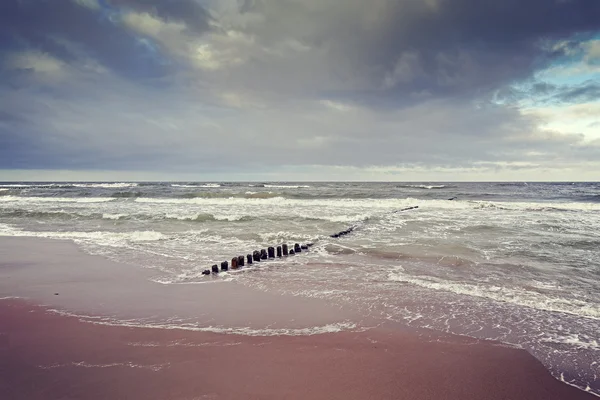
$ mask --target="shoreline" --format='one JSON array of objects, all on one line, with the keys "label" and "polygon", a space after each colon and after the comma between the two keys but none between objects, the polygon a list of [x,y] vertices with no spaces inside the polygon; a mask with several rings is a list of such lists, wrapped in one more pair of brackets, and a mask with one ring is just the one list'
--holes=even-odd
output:
[{"label": "shoreline", "polygon": [[103,399],[108,398],[153,399],[362,399],[366,398],[391,399],[529,399],[564,400],[593,399],[592,395],[557,381],[535,358],[525,351],[481,341],[426,341],[412,334],[381,328],[360,332],[343,332],[306,336],[274,336],[270,337],[96,325],[80,321],[75,317],[61,316],[21,300],[0,300],[0,397],[12,400],[67,398]]},{"label": "shoreline", "polygon": [[[449,399],[592,399],[593,395],[553,377],[541,363],[526,351],[494,342],[436,332],[414,332],[367,318],[351,309],[335,306],[323,300],[290,296],[256,290],[233,282],[193,285],[163,285],[147,280],[153,271],[86,254],[72,242],[32,238],[1,238],[0,246],[0,360],[0,397],[9,399],[64,398],[93,398],[172,399],[221,398],[360,399],[364,398]],[[147,393],[135,393],[135,387],[158,377]],[[104,384],[117,380],[118,391],[109,393]],[[43,397],[59,385],[66,392]],[[242,388],[228,386],[231,375]],[[314,382],[316,387],[309,392],[304,382]],[[40,389],[39,393],[27,392],[29,387]],[[13,376],[20,369],[23,377]]]}]

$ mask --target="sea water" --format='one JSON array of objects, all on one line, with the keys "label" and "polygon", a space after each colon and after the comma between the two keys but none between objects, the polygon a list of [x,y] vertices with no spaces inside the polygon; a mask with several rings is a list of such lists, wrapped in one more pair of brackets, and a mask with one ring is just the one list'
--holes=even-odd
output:
[{"label": "sea water", "polygon": [[[503,342],[526,349],[548,367],[557,378],[600,394],[600,183],[223,183],[219,182],[137,183],[23,183],[0,183],[0,236],[40,237],[72,240],[88,253],[155,270],[154,281],[167,285],[192,284],[218,279],[229,279],[254,288],[299,296],[320,298],[343,305],[349,304],[380,320]],[[313,242],[310,252],[257,266],[263,273],[231,273],[225,278],[206,277],[201,274],[213,264],[269,246]],[[354,232],[337,239],[330,235],[354,226]]]}]

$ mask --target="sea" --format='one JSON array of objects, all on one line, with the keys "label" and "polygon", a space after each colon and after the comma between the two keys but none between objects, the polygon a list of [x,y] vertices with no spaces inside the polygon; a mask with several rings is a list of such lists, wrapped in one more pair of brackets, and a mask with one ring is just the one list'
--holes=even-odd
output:
[{"label": "sea", "polygon": [[[395,182],[381,183],[339,182],[132,182],[112,183],[90,182],[54,183],[0,182],[0,236],[35,237],[71,240],[87,253],[154,270],[153,281],[166,285],[201,284],[228,279],[259,290],[323,299],[334,304],[351,305],[374,317],[414,329],[423,329],[497,341],[501,345],[524,348],[542,362],[556,378],[600,396],[600,183],[500,183]],[[267,269],[268,273],[241,273],[242,270],[206,276],[201,273],[213,265],[240,255],[282,244],[314,244],[309,250],[291,257],[245,266],[244,270]],[[338,238],[333,235],[353,227],[351,232]]]}]

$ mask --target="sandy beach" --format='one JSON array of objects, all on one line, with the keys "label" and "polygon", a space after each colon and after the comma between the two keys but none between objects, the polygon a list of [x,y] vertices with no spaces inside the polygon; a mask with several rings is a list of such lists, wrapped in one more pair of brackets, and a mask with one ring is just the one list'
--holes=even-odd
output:
[{"label": "sandy beach", "polygon": [[[142,279],[144,271],[85,254],[70,242],[4,237],[0,242],[1,263],[0,310],[0,399],[26,399],[404,399],[586,399],[592,396],[558,381],[533,357],[525,351],[497,343],[456,336],[407,331],[388,324],[367,325],[374,323],[349,310],[336,307],[321,301],[262,292],[231,283],[196,285],[161,285]],[[170,313],[188,321],[187,329],[173,329],[175,325],[150,328],[125,326],[126,317],[139,326],[153,326],[152,322]]]},{"label": "sandy beach", "polygon": [[82,323],[73,317],[63,317],[19,300],[2,300],[0,304],[1,337],[0,362],[0,397],[4,399],[302,399],[585,399],[594,397],[557,381],[532,357],[524,351],[487,343],[464,340],[427,341],[412,335],[383,329],[305,336],[279,336],[269,337],[214,334],[176,330],[129,328]]}]

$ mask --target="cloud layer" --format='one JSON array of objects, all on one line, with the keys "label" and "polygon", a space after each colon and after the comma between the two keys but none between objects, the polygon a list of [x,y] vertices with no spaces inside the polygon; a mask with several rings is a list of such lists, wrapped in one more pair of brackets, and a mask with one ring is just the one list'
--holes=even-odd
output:
[{"label": "cloud layer", "polygon": [[285,177],[285,173],[296,173],[303,178],[322,178],[326,169],[334,178],[410,179],[421,176],[444,179],[481,177],[513,179],[529,172],[530,179],[550,179],[554,176],[575,179],[598,169],[600,154],[600,4],[597,0],[526,1],[436,0],[204,0],[6,0],[0,6],[0,168],[4,170],[141,171],[177,175],[195,171],[200,176]]}]

